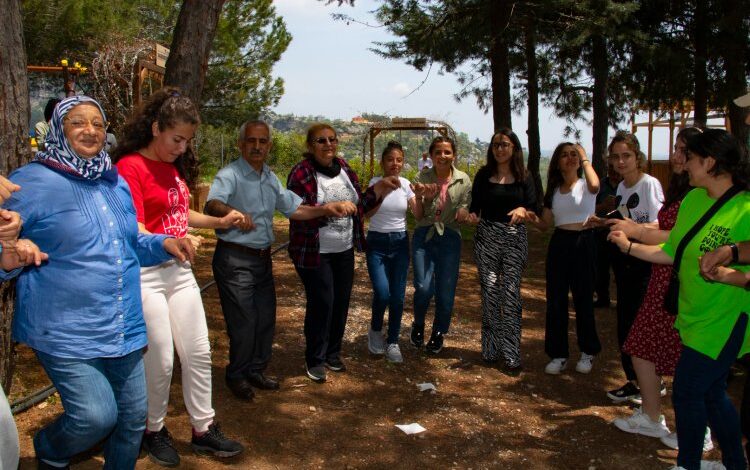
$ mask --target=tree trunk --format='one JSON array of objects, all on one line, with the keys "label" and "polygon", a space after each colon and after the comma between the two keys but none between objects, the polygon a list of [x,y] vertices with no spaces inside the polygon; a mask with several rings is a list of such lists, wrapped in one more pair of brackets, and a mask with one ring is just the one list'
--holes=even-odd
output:
[{"label": "tree trunk", "polygon": [[749,56],[748,31],[743,20],[742,0],[723,0],[721,9],[723,16],[721,24],[719,41],[722,45],[721,52],[724,60],[725,72],[724,88],[731,131],[741,142],[747,144],[749,131],[748,127],[745,123],[745,117],[748,110],[738,107],[733,103],[733,99],[745,94],[747,90],[747,83],[745,75],[745,63],[743,58]]},{"label": "tree trunk", "polygon": [[[29,160],[31,156],[29,141],[29,94],[26,70],[26,59],[21,16],[21,2],[17,0],[0,0],[0,11],[4,12],[4,26],[0,31],[0,107],[0,173],[6,175]],[[0,287],[0,368],[0,384],[9,394],[12,379],[13,359],[13,352],[10,334],[10,326],[12,322],[15,290],[14,283],[3,283]]]},{"label": "tree trunk", "polygon": [[209,56],[218,25],[221,9],[226,0],[184,0],[175,28],[169,56],[167,60],[164,84],[178,87],[198,105],[200,101],[208,65]]},{"label": "tree trunk", "polygon": [[495,130],[505,127],[512,128],[511,114],[510,71],[508,45],[506,38],[506,27],[510,20],[509,15],[511,10],[505,1],[491,0],[491,12],[490,17],[493,25],[497,25],[497,32],[490,49],[490,63],[493,113],[493,121]]},{"label": "tree trunk", "polygon": [[605,158],[607,151],[607,147],[609,120],[609,114],[607,98],[608,92],[609,69],[606,39],[599,35],[593,35],[592,40],[591,67],[594,80],[592,101],[593,115],[592,164],[599,175],[606,175],[606,165]]},{"label": "tree trunk", "polygon": [[540,142],[539,121],[539,112],[538,97],[539,93],[538,74],[538,68],[536,52],[536,40],[535,31],[536,25],[533,18],[529,17],[525,23],[524,28],[524,48],[527,70],[527,81],[526,85],[527,89],[528,125],[527,131],[528,143],[528,169],[531,174],[535,184],[535,188],[537,196],[537,201],[542,201],[543,193],[540,171],[541,146]]},{"label": "tree trunk", "polygon": [[695,51],[694,66],[694,122],[696,126],[705,126],[707,121],[708,84],[707,71],[707,37],[708,25],[706,0],[697,0],[694,17],[693,30],[693,39]]}]

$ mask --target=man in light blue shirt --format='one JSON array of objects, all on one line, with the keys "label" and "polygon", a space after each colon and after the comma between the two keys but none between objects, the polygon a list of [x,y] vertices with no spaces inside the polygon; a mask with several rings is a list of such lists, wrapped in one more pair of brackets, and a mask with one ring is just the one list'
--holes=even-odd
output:
[{"label": "man in light blue shirt", "polygon": [[218,241],[212,264],[230,342],[229,363],[226,370],[226,380],[229,387],[238,398],[248,401],[254,397],[253,386],[260,389],[273,390],[280,388],[278,382],[265,376],[264,372],[270,359],[276,318],[276,299],[270,248],[274,240],[273,217],[277,210],[290,219],[307,220],[319,217],[342,217],[356,210],[352,203],[340,202],[313,207],[301,204],[301,198],[284,187],[277,177],[265,163],[272,145],[270,127],[263,121],[247,121],[240,127],[238,145],[242,157],[231,163],[217,173],[210,190],[204,212],[213,216],[221,217],[233,209],[245,214],[245,219],[239,227],[216,231]]}]

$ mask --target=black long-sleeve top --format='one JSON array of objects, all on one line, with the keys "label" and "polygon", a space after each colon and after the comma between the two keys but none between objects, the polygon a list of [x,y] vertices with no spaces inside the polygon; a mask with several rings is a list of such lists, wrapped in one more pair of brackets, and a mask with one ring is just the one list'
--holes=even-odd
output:
[{"label": "black long-sleeve top", "polygon": [[537,200],[533,181],[529,175],[525,180],[506,184],[490,182],[491,172],[485,168],[481,168],[476,175],[472,187],[472,199],[470,211],[489,221],[507,223],[511,220],[507,213],[518,207],[523,207],[528,210],[537,211]]}]

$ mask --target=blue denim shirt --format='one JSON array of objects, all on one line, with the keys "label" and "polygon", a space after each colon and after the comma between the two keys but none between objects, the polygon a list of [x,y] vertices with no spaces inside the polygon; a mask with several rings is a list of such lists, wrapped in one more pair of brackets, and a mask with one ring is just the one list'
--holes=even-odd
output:
[{"label": "blue denim shirt", "polygon": [[228,205],[241,212],[251,214],[256,228],[248,232],[244,232],[234,227],[225,230],[217,229],[216,233],[218,238],[225,241],[236,243],[258,249],[268,248],[274,242],[273,225],[273,217],[276,209],[288,218],[294,213],[303,200],[298,195],[284,187],[268,166],[264,164],[261,174],[250,166],[244,158],[240,157],[218,172],[211,186],[208,196],[206,201],[217,200]]},{"label": "blue denim shirt", "polygon": [[12,332],[15,340],[28,344],[32,348],[54,356],[69,358],[120,357],[148,344],[142,310],[140,284],[140,267],[159,264],[171,258],[162,247],[166,236],[139,234],[130,192],[124,180],[113,169],[98,180],[89,180],[58,172],[38,163],[31,163],[11,173],[10,180],[22,187],[3,206],[21,214],[23,225],[20,237],[30,239],[50,256],[40,267],[31,266],[9,272],[0,271],[0,279],[5,280],[18,275],[16,309]]}]

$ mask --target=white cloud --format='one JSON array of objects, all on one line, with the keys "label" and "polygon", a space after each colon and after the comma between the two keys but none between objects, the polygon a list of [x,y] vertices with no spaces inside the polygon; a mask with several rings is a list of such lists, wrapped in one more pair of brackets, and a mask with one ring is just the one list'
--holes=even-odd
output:
[{"label": "white cloud", "polygon": [[408,83],[404,82],[399,82],[391,87],[390,91],[394,93],[399,97],[403,97],[409,94],[412,90]]}]

